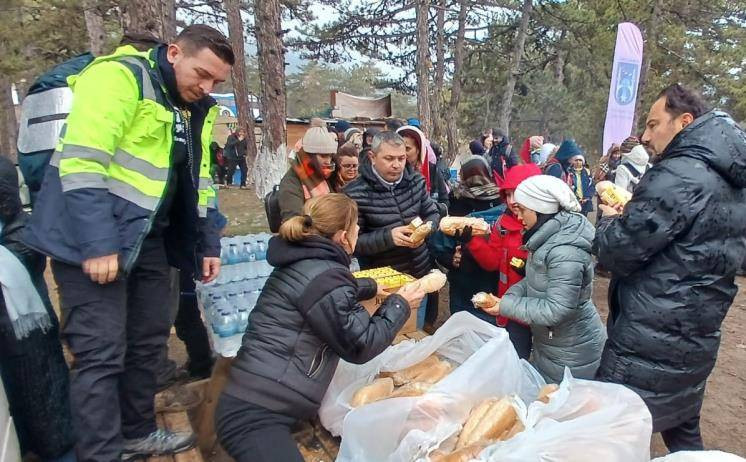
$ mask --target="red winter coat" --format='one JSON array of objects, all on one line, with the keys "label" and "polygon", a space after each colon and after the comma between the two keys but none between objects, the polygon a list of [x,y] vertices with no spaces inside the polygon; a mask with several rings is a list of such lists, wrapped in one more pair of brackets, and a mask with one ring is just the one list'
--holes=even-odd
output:
[{"label": "red winter coat", "polygon": [[[495,271],[499,272],[498,291],[497,296],[501,298],[510,287],[521,280],[524,276],[516,271],[510,264],[513,258],[523,260],[525,265],[528,254],[523,248],[522,235],[523,227],[516,217],[507,210],[492,228],[489,238],[475,237],[469,243],[467,248],[481,268],[487,271]],[[524,179],[541,174],[540,168],[534,164],[518,165],[508,170],[501,191],[515,189]],[[498,326],[506,326],[509,319],[503,316],[497,316]]]}]

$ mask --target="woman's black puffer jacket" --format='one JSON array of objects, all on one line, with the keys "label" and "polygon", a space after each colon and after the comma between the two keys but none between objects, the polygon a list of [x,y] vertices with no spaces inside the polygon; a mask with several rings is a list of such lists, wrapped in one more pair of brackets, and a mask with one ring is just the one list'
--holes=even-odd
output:
[{"label": "woman's black puffer jacket", "polygon": [[438,227],[440,217],[436,203],[430,197],[427,191],[424,177],[407,166],[400,182],[393,187],[384,184],[377,177],[369,160],[365,160],[361,165],[361,175],[344,189],[344,193],[354,200],[358,204],[360,233],[355,252],[362,268],[390,266],[399,271],[419,278],[427,274],[432,267],[432,259],[425,244],[415,248],[399,247],[394,244],[391,232],[393,228],[409,224],[414,218],[419,217],[425,222],[432,221],[434,230]]},{"label": "woman's black puffer jacket", "polygon": [[297,243],[290,243],[274,236],[269,243],[268,260],[275,268],[266,283],[249,320],[249,326],[233,366],[225,390],[227,394],[273,411],[305,419],[316,413],[336,368],[339,358],[355,363],[367,362],[387,348],[410,315],[408,303],[400,295],[390,295],[372,317],[357,301],[375,297],[378,288],[372,279],[355,279],[349,271],[350,258],[341,247],[328,239],[314,236]]}]

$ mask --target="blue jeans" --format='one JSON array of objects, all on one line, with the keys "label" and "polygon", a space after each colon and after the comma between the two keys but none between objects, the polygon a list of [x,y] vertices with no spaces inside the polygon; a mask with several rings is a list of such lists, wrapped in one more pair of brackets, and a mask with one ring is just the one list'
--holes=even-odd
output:
[{"label": "blue jeans", "polygon": [[420,330],[424,327],[427,307],[427,303],[428,299],[426,295],[422,300],[419,306],[417,314],[417,321],[416,325],[418,330]]}]

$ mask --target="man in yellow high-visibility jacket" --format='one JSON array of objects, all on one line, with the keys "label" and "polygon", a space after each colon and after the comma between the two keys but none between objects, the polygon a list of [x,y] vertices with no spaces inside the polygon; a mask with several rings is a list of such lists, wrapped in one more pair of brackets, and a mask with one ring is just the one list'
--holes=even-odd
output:
[{"label": "man in yellow high-visibility jacket", "polygon": [[54,276],[59,287],[64,324],[62,335],[75,357],[71,381],[71,402],[79,461],[108,461],[179,452],[194,445],[194,435],[157,430],[153,406],[159,355],[165,346],[170,331],[169,284],[170,265],[210,282],[220,272],[219,214],[215,208],[216,194],[211,184],[209,146],[218,107],[208,93],[229,74],[235,58],[227,40],[221,33],[203,24],[185,28],[174,42],[141,53],[131,47],[120,47],[112,55],[99,57],[68,81],[73,91],[73,105],[47,171],[24,239],[27,244],[51,257]]}]

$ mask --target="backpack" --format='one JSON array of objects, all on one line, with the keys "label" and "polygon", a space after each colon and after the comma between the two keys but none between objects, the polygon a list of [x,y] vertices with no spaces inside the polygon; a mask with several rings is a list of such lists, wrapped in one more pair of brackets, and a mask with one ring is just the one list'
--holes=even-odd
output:
[{"label": "backpack", "polygon": [[269,193],[267,193],[264,199],[264,203],[265,211],[270,230],[273,233],[277,233],[282,223],[281,211],[279,201],[279,185],[275,185]]},{"label": "backpack", "polygon": [[55,149],[67,116],[71,110],[73,94],[67,83],[67,77],[77,74],[93,61],[94,57],[91,53],[85,53],[59,64],[38,77],[29,89],[21,105],[21,112],[17,145],[19,166],[30,192],[32,204],[41,187],[46,168]]}]

